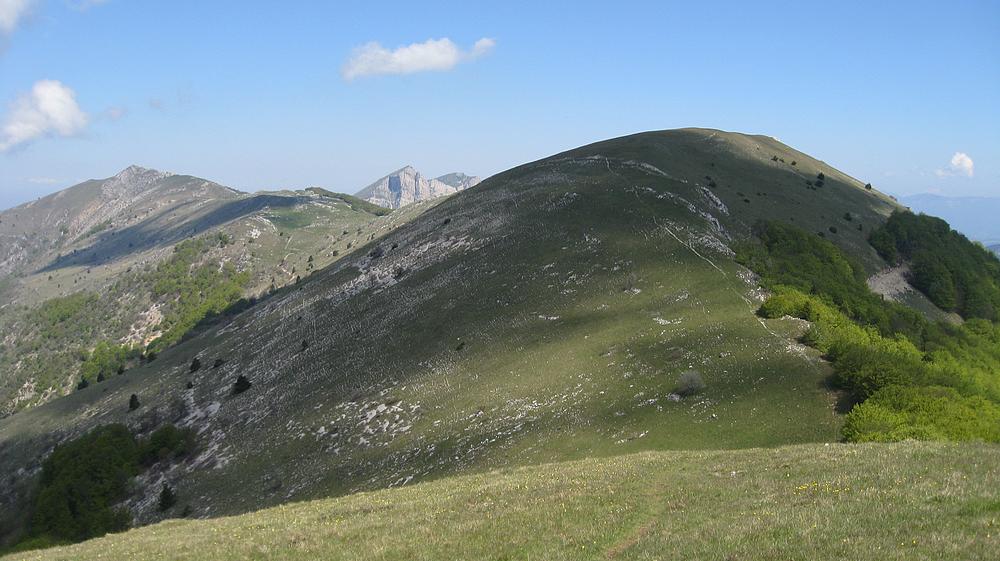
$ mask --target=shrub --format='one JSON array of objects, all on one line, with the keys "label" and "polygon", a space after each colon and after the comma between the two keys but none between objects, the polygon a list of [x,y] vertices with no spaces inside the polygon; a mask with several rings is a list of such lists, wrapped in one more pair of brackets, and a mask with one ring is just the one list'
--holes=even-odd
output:
[{"label": "shrub", "polygon": [[158,508],[160,512],[164,512],[168,510],[176,504],[177,500],[174,492],[168,484],[164,483],[161,488],[158,500]]},{"label": "shrub", "polygon": [[116,424],[97,428],[74,440],[60,445],[44,460],[29,533],[31,537],[49,536],[58,540],[79,541],[107,533],[126,529],[130,523],[129,511],[113,506],[125,498],[129,479],[137,473],[137,449],[135,439],[124,425]]},{"label": "shrub", "polygon": [[198,357],[194,357],[192,361],[190,367],[190,372],[193,373],[197,371],[201,368],[201,363]]},{"label": "shrub", "polygon": [[169,423],[156,430],[146,438],[138,441],[138,462],[144,467],[149,467],[163,461],[183,458],[193,454],[195,447],[195,434],[193,430],[188,428],[179,428]]},{"label": "shrub", "polygon": [[253,385],[245,376],[241,374],[237,378],[233,386],[233,394],[236,395],[241,393],[249,389]]},{"label": "shrub", "polygon": [[694,370],[690,370],[682,373],[678,379],[676,388],[673,392],[683,397],[691,396],[702,392],[706,386],[700,373]]},{"label": "shrub", "polygon": [[132,393],[130,397],[129,402],[129,411],[134,411],[140,407],[140,402],[137,394]]},{"label": "shrub", "polygon": [[954,389],[936,386],[911,387],[897,386],[888,386],[872,396],[869,400],[854,408],[847,418],[844,431],[845,437],[853,441],[891,441],[911,439],[926,440],[984,440],[990,442],[1000,442],[1000,407],[978,396],[965,397]]},{"label": "shrub", "polygon": [[113,344],[107,341],[100,341],[95,346],[93,351],[89,353],[81,366],[81,376],[89,381],[95,381],[109,378],[113,375],[123,373],[127,355],[130,349],[126,346]]}]

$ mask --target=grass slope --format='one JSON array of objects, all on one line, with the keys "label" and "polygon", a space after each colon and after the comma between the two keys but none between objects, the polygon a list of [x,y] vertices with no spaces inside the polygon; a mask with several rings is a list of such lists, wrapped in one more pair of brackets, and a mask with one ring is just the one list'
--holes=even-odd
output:
[{"label": "grass slope", "polygon": [[9,557],[36,561],[235,559],[305,560],[312,559],[438,560],[443,559],[649,559],[946,560],[994,559],[1000,543],[1000,448],[991,445],[910,443],[886,445],[809,445],[724,452],[651,452],[451,478],[430,483],[334,499],[291,504],[236,517],[191,521],[175,520],[70,546]]}]

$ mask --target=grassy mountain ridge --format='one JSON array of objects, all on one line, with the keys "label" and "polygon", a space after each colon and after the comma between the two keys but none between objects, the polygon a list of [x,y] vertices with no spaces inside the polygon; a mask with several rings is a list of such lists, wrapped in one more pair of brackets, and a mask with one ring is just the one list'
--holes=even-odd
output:
[{"label": "grassy mountain ridge", "polygon": [[[197,517],[236,513],[285,502],[404,484],[472,471],[648,450],[734,448],[831,441],[839,439],[838,394],[828,388],[829,366],[794,340],[805,329],[799,320],[757,318],[762,296],[755,276],[735,262],[731,244],[750,235],[760,219],[786,220],[823,235],[872,272],[885,266],[866,238],[898,205],[877,191],[767,137],[694,129],[641,134],[594,144],[509,170],[428,208],[414,218],[390,213],[383,235],[239,315],[165,352],[157,360],[110,381],[0,422],[6,488],[29,485],[38,458],[57,441],[101,423],[122,422],[141,432],[168,421],[197,429],[202,453],[162,474]],[[131,504],[138,523],[152,522],[163,517],[138,495]],[[678,383],[691,370],[704,380],[704,391],[688,397]],[[224,360],[222,366],[189,372],[195,356],[205,365]],[[126,407],[130,393],[137,393],[144,405],[133,413]],[[252,387],[234,396],[236,376],[245,376]]]},{"label": "grassy mountain ridge", "polygon": [[669,554],[684,559],[992,559],[999,544],[1000,497],[997,493],[1000,457],[996,446],[912,442],[887,445],[811,445],[719,452],[652,452],[506,470],[339,498],[291,504],[240,516],[196,521],[175,520],[70,546],[23,554],[15,558],[41,561],[103,559],[381,559],[653,559]]}]

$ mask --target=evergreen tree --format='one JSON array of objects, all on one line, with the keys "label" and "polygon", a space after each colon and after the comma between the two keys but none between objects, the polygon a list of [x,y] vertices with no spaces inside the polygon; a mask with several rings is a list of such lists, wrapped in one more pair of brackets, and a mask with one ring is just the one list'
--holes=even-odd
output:
[{"label": "evergreen tree", "polygon": [[164,512],[170,509],[177,501],[175,493],[168,484],[164,483],[161,488],[158,501],[158,507],[161,512]]}]

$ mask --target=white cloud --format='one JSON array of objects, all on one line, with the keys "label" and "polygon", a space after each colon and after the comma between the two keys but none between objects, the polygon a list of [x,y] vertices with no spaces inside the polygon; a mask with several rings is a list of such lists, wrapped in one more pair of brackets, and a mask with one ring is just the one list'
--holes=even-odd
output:
[{"label": "white cloud", "polygon": [[31,91],[20,96],[12,105],[8,115],[0,131],[0,151],[6,151],[14,147],[42,137],[51,136],[71,136],[83,130],[88,122],[88,117],[77,104],[74,91],[60,82],[53,80],[42,80],[35,83]]},{"label": "white cloud", "polygon": [[952,157],[948,168],[935,170],[935,174],[940,177],[959,175],[963,175],[967,177],[974,177],[974,163],[971,157],[962,152],[956,152]]},{"label": "white cloud", "polygon": [[26,180],[30,183],[40,185],[50,185],[55,184],[59,182],[57,179],[48,177],[31,177]]},{"label": "white cloud", "polygon": [[9,34],[14,31],[20,21],[27,15],[35,1],[36,0],[0,0],[0,33]]},{"label": "white cloud", "polygon": [[421,43],[415,43],[392,50],[387,49],[377,42],[371,42],[354,49],[351,55],[342,68],[342,76],[349,81],[359,77],[392,74],[407,74],[428,71],[444,71],[452,69],[459,63],[476,59],[489,53],[495,47],[496,41],[490,38],[479,39],[469,51],[463,51],[448,38],[426,40]]},{"label": "white cloud", "polygon": [[950,164],[951,169],[958,173],[971,177],[974,175],[974,162],[967,154],[960,152],[956,152],[951,159]]}]

